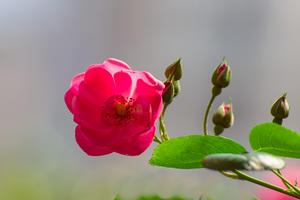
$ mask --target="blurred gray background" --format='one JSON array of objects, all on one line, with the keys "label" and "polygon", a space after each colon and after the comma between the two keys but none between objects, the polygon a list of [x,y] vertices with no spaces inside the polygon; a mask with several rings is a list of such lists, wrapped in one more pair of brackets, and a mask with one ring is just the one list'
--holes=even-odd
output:
[{"label": "blurred gray background", "polygon": [[225,136],[234,138],[247,147],[249,130],[256,123],[270,121],[269,107],[277,97],[287,91],[291,108],[290,116],[285,125],[299,131],[300,107],[299,80],[300,60],[300,0],[188,0],[184,1],[176,0],[153,1],[139,0],[29,0],[25,1],[11,0],[0,0],[0,89],[1,93],[0,114],[1,131],[0,136],[0,199],[82,199],[87,200],[112,199],[115,194],[120,194],[130,199],[140,194],[150,194],[157,193],[166,197],[175,194],[179,194],[194,198],[204,194],[220,199],[250,199],[259,188],[247,183],[230,180],[217,173],[206,170],[180,170],[152,167],[147,163],[155,144],[140,157],[127,157],[114,154],[103,157],[88,157],[79,149],[74,139],[74,125],[71,115],[66,108],[63,97],[71,78],[92,63],[100,63],[109,56],[125,60],[134,70],[147,70],[162,81],[164,68],[178,57],[182,58],[184,74],[182,81],[182,92],[167,112],[167,123],[171,136],[176,136],[202,132],[203,113],[210,96],[210,74],[225,55],[231,64],[233,76],[231,84],[216,102],[214,107],[232,97],[236,120],[234,126],[225,132]]}]

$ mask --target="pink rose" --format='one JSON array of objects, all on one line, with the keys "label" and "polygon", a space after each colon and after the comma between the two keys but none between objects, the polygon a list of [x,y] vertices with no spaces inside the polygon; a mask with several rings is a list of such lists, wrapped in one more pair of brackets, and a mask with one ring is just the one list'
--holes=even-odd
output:
[{"label": "pink rose", "polygon": [[65,95],[65,101],[68,108],[74,116],[74,121],[78,124],[75,131],[76,140],[80,147],[90,156],[98,156],[116,152],[125,155],[135,156],[140,154],[146,150],[153,140],[155,132],[155,122],[159,117],[162,110],[162,92],[164,88],[164,84],[155,78],[148,72],[133,71],[126,63],[116,59],[109,58],[102,64],[96,64],[89,66],[85,72],[79,74],[72,79],[70,88]]},{"label": "pink rose", "polygon": [[[280,193],[276,191],[265,188],[260,188],[258,191],[257,196],[259,200],[295,200],[298,198],[293,197]],[[300,168],[295,165],[296,166],[290,166],[282,170],[282,172],[283,176],[289,180],[291,184],[292,183],[295,183],[295,181],[300,179]],[[264,179],[271,183],[279,186],[283,188],[287,188],[286,187],[278,177],[273,174],[272,174],[268,176]]]}]

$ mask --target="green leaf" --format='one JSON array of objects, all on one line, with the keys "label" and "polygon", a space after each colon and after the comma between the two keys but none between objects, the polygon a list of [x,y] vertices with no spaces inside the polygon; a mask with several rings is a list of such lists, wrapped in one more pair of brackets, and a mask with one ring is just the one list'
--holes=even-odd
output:
[{"label": "green leaf", "polygon": [[300,134],[294,131],[281,126],[274,123],[265,123],[256,126],[251,130],[250,137],[250,143],[253,150],[260,152],[264,152],[272,154],[278,156],[294,158],[300,158]]},{"label": "green leaf", "polygon": [[192,135],[188,135],[190,136],[185,136],[171,139],[157,146],[154,152],[150,161],[150,164],[154,165],[167,167],[174,168],[186,169],[199,168],[203,168],[202,161],[204,157],[211,154],[220,153],[231,153],[236,154],[245,153],[246,151],[244,147],[230,139],[224,137],[216,136]]},{"label": "green leaf", "polygon": [[279,158],[266,153],[257,153],[241,154],[223,153],[219,153],[217,154],[213,154],[209,155],[204,158],[202,163],[205,168],[221,171],[228,170],[240,169],[241,170],[264,170],[281,169],[285,166],[285,162],[281,159]]},{"label": "green leaf", "polygon": [[115,200],[121,200],[121,198],[118,194],[114,199]]}]

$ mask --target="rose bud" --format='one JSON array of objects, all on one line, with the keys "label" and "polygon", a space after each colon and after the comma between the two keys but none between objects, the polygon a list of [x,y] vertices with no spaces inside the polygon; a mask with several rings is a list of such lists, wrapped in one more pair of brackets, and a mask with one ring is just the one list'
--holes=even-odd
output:
[{"label": "rose bud", "polygon": [[215,126],[215,132],[217,135],[221,134],[223,130],[219,127],[221,126],[224,128],[228,128],[232,126],[234,122],[234,116],[232,110],[232,104],[228,104],[222,103],[224,104],[221,104],[213,115],[212,120]]},{"label": "rose bud", "polygon": [[224,115],[222,126],[223,124],[224,128],[228,128],[232,126],[234,122],[234,117],[232,109],[232,104],[225,104],[224,107],[225,113],[225,117]]},{"label": "rose bud", "polygon": [[286,97],[287,94],[286,93],[276,100],[272,106],[271,110],[271,114],[275,117],[274,118],[280,121],[281,120],[288,117],[289,113],[289,105],[287,100]]},{"label": "rose bud", "polygon": [[159,117],[163,107],[162,94],[164,87],[163,83],[155,78],[149,72],[134,71],[125,63],[119,60],[110,58],[106,60],[103,64],[96,64],[89,66],[85,72],[79,74],[72,79],[70,87],[65,95],[65,101],[68,108],[73,115],[74,121],[77,125],[75,132],[76,140],[80,147],[90,156],[99,156],[116,152],[125,155],[135,156],[140,154],[146,150],[153,140],[155,131],[155,123]]},{"label": "rose bud", "polygon": [[217,134],[217,136],[221,134],[222,134],[223,130],[224,132],[224,127],[221,125],[215,125],[214,128],[214,132],[216,136]]},{"label": "rose bud", "polygon": [[224,58],[222,62],[222,63],[218,65],[218,66],[215,70],[212,77],[211,82],[212,80],[213,85],[219,88],[224,88],[228,86],[230,82],[231,78],[231,72],[230,67],[226,60]]},{"label": "rose bud", "polygon": [[181,79],[182,75],[181,59],[176,60],[175,62],[168,66],[166,70],[165,69],[165,74],[166,78],[170,81],[172,80],[172,78],[176,81]]},{"label": "rose bud", "polygon": [[174,97],[176,97],[179,93],[181,89],[180,83],[179,79],[178,81],[173,81],[174,91]]},{"label": "rose bud", "polygon": [[167,105],[171,103],[173,101],[174,95],[174,87],[172,82],[171,81],[167,81],[163,84],[165,84],[165,89],[164,87],[162,98],[163,96],[163,103]]}]

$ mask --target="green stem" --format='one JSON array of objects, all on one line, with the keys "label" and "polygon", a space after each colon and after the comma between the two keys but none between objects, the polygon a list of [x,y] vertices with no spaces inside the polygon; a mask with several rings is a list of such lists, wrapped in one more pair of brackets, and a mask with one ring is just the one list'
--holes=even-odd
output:
[{"label": "green stem", "polygon": [[204,135],[208,135],[207,122],[209,112],[213,102],[216,96],[214,95],[212,95],[210,100],[207,106],[205,113],[203,124]]},{"label": "green stem", "polygon": [[161,140],[155,133],[154,137],[153,141],[154,141],[160,144],[163,142]]},{"label": "green stem", "polygon": [[291,187],[289,182],[287,182],[289,181],[285,179],[281,174],[281,173],[279,169],[277,170],[272,170],[273,174],[274,174],[281,179],[282,183],[289,189],[293,188]]},{"label": "green stem", "polygon": [[293,190],[299,194],[300,194],[300,190],[299,188],[295,186],[291,183],[283,176],[282,175],[280,171],[281,170],[272,170],[273,173],[282,180],[282,181],[288,188],[292,188]]},{"label": "green stem", "polygon": [[161,139],[162,141],[166,141],[170,139],[169,138],[168,134],[164,120],[164,116],[167,106],[168,105],[164,105],[164,106],[161,116],[159,118],[159,127]]},{"label": "green stem", "polygon": [[239,176],[233,173],[226,171],[219,171],[221,174],[227,177],[234,179],[239,179]]},{"label": "green stem", "polygon": [[300,199],[300,195],[288,190],[286,190],[282,188],[272,184],[265,182],[261,180],[248,175],[237,170],[233,170],[234,173],[238,175],[241,180],[245,180],[256,184],[273,190],[277,191],[281,193],[286,194],[290,196],[292,196],[298,199]]},{"label": "green stem", "polygon": [[272,122],[278,124],[278,125],[282,125],[283,119],[274,118]]}]

